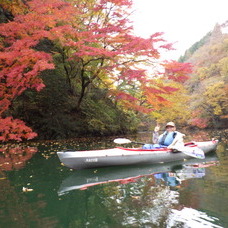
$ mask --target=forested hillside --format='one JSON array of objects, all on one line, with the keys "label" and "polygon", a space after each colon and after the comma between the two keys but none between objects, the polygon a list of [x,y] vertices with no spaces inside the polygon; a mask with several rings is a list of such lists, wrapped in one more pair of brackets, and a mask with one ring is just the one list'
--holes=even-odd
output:
[{"label": "forested hillside", "polygon": [[180,61],[190,62],[193,66],[193,73],[190,79],[184,84],[190,97],[189,106],[191,111],[191,115],[189,123],[202,128],[207,127],[220,127],[227,128],[228,112],[228,41],[228,36],[227,31],[228,22],[221,25],[217,24],[214,29],[198,42],[193,45],[190,49],[186,51],[185,55],[180,58]]},{"label": "forested hillside", "polygon": [[217,127],[226,127],[227,118],[228,42],[228,34],[224,33],[228,23],[218,25],[198,42],[194,44],[178,62],[161,60],[161,52],[172,50],[172,45],[163,39],[163,34],[158,32],[147,38],[135,36],[132,23],[129,18],[132,4],[132,0],[105,0],[101,1],[93,0],[86,1],[82,0],[18,0],[12,1],[2,0],[0,4],[0,141],[31,139],[38,136],[38,139],[48,139],[69,138],[88,135],[105,135],[124,134],[137,131],[139,125],[148,126],[155,122],[163,124],[167,121],[174,120],[178,126]]},{"label": "forested hillside", "polygon": [[[192,69],[188,63],[180,63],[173,61],[160,61],[160,55],[164,50],[169,51],[173,46],[162,38],[162,33],[156,33],[147,38],[135,36],[132,23],[129,19],[132,4],[131,0],[67,0],[18,0],[12,1],[2,0],[0,4],[0,101],[0,141],[31,139],[37,136],[41,139],[65,138],[89,135],[102,135],[121,134],[135,131],[143,115],[158,121],[167,121],[160,111],[166,107],[174,110],[172,117],[176,118],[181,111],[178,96],[183,89],[183,85]],[[166,116],[170,119],[170,114]]]}]

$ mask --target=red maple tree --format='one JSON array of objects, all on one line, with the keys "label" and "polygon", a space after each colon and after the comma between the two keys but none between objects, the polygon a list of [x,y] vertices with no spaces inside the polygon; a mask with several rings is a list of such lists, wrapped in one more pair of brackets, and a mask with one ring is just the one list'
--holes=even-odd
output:
[{"label": "red maple tree", "polygon": [[[132,24],[128,17],[130,13],[129,9],[132,4],[132,0],[105,0],[97,1],[93,0],[87,1],[71,0],[67,1],[59,0],[33,0],[27,2],[27,10],[23,13],[15,15],[14,20],[8,23],[0,24],[0,71],[0,140],[4,141],[12,139],[17,140],[34,138],[36,134],[20,120],[16,120],[6,114],[13,100],[27,89],[34,89],[39,91],[45,86],[39,76],[42,71],[55,68],[53,59],[61,55],[61,63],[72,89],[77,95],[76,105],[79,109],[88,88],[91,84],[108,88],[111,96],[125,107],[148,113],[153,109],[154,103],[153,99],[157,102],[166,103],[161,94],[170,94],[176,89],[157,83],[153,76],[147,74],[144,66],[154,67],[157,63],[156,59],[159,59],[161,50],[171,50],[173,46],[162,39],[162,33],[156,33],[147,38],[143,38],[133,35],[133,29]],[[164,64],[168,78],[177,81],[186,81],[186,73],[189,73],[187,65],[173,62]],[[48,53],[40,50],[36,47],[44,38],[52,41],[56,48],[54,53]],[[147,99],[149,94],[155,94],[152,99]],[[163,73],[155,72],[161,79]]]}]

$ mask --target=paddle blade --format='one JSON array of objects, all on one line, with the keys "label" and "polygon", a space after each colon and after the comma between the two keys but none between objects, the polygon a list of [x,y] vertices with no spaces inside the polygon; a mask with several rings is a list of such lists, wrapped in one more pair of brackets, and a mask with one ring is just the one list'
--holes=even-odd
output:
[{"label": "paddle blade", "polygon": [[131,143],[131,140],[124,138],[118,138],[114,140],[114,143],[120,144],[124,144]]},{"label": "paddle blade", "polygon": [[195,147],[183,147],[180,151],[192,157],[200,159],[205,159],[205,155],[203,151],[204,150],[199,149],[201,148]]}]

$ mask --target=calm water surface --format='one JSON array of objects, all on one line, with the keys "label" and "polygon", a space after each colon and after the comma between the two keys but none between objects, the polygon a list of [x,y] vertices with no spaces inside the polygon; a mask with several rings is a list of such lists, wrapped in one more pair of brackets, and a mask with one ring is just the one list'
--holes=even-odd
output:
[{"label": "calm water surface", "polygon": [[[56,141],[34,142],[29,144],[7,145],[2,146],[0,150],[0,227],[21,227],[46,227],[67,227],[72,228],[83,227],[100,228],[143,227],[195,227],[228,227],[228,159],[227,132],[193,132],[191,139],[196,140],[207,140],[214,136],[222,135],[222,140],[216,152],[207,157],[205,161],[190,158],[186,161],[157,165],[104,168],[84,170],[71,170],[63,166],[59,161],[56,152],[65,149],[73,148],[77,150],[110,148],[115,146],[113,142],[114,137],[110,138],[92,138],[63,141]],[[141,134],[130,139],[149,142],[149,134]]]}]

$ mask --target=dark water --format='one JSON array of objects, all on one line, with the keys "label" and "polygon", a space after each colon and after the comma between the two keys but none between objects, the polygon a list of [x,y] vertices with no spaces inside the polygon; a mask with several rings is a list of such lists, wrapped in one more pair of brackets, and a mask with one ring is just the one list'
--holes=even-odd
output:
[{"label": "dark water", "polygon": [[[61,165],[55,151],[72,148],[79,150],[103,148],[110,148],[115,146],[112,142],[114,138],[101,138],[79,139],[64,141],[48,141],[36,143],[2,146],[0,154],[0,227],[51,227],[92,227],[114,227],[118,228],[127,227],[228,227],[228,159],[227,136],[226,132],[193,132],[192,139],[202,141],[214,136],[222,135],[222,140],[216,152],[207,157],[205,161],[190,158],[185,161],[166,164],[145,166],[104,168],[85,170],[71,170]],[[148,142],[148,134],[142,134],[130,139]]]}]

